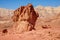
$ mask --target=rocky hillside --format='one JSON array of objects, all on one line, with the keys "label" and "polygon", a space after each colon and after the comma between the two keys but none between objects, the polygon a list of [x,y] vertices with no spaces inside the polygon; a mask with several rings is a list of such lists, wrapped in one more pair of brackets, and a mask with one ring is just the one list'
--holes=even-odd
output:
[{"label": "rocky hillside", "polygon": [[39,17],[44,21],[48,21],[54,19],[55,19],[60,16],[60,7],[49,7],[51,6],[45,7],[41,6],[37,6],[36,8],[35,6],[35,10],[39,13]]},{"label": "rocky hillside", "polygon": [[[9,25],[9,26],[7,26],[3,25],[5,26],[1,28],[0,26],[0,40],[60,40],[60,7],[48,7],[38,6],[34,8],[32,4],[29,4],[25,6],[22,6],[14,11],[14,13],[12,17],[10,16],[12,19],[13,20],[9,20],[11,21],[6,24]],[[1,26],[3,26],[2,24]],[[10,26],[10,25],[11,25],[12,26]]]},{"label": "rocky hillside", "polygon": [[6,8],[0,8],[0,32],[2,28],[3,29],[7,27],[10,27],[12,24],[11,20],[13,20],[11,18],[13,14],[13,11],[15,10],[4,9]]},{"label": "rocky hillside", "polygon": [[[37,21],[36,27],[39,26],[37,29],[39,29],[42,28],[42,25],[43,27],[50,27],[51,29],[60,29],[60,7],[43,7],[43,6],[37,6],[35,9],[38,12],[39,16],[38,20]],[[41,27],[40,27],[41,26]],[[39,28],[40,27],[40,28]]]}]

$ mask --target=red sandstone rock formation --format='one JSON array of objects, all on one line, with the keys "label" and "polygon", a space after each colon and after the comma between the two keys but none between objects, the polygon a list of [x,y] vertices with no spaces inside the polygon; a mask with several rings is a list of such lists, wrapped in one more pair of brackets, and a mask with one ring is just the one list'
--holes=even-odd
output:
[{"label": "red sandstone rock formation", "polygon": [[33,6],[31,5],[33,4],[29,4],[26,6],[22,6],[16,10],[14,12],[13,21],[18,23],[17,27],[16,25],[17,29],[17,30],[22,31],[29,31],[33,29],[34,29],[35,23],[37,19],[38,16],[34,10]]}]

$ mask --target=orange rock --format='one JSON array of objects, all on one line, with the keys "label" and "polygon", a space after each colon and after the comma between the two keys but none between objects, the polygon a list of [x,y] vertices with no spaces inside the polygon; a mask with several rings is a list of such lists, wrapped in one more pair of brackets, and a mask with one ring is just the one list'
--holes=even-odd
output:
[{"label": "orange rock", "polygon": [[18,21],[19,17],[21,14],[24,8],[24,6],[21,6],[21,7],[14,11],[14,13],[13,17],[12,17],[14,22]]},{"label": "orange rock", "polygon": [[[18,23],[17,27],[16,25],[18,31],[20,32],[21,30],[21,32],[24,31],[32,31],[30,30],[34,29],[35,23],[37,19],[38,16],[35,11],[32,5],[33,4],[29,4],[26,6],[22,6],[16,10],[14,12],[13,21]],[[14,23],[14,25],[15,25],[15,24]],[[28,27],[28,25],[29,25],[29,26]]]}]

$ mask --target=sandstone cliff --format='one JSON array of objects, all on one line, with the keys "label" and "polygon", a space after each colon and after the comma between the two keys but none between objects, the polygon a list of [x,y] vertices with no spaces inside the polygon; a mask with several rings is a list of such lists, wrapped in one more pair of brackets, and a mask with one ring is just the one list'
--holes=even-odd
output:
[{"label": "sandstone cliff", "polygon": [[[22,6],[16,10],[14,12],[14,16],[12,17],[14,22],[17,22],[18,25],[16,27],[18,32],[19,31],[20,33],[20,31],[24,32],[22,31],[31,31],[33,28],[35,31],[34,25],[35,27],[35,23],[36,21],[38,16],[35,11],[32,5],[33,4],[29,4],[26,6]],[[15,25],[14,24],[14,26],[15,26]]]}]

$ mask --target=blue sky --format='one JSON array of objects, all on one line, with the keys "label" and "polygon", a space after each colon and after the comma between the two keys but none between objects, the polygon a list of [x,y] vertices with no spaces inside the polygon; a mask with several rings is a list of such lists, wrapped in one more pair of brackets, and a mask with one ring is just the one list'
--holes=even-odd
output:
[{"label": "blue sky", "polygon": [[46,6],[52,6],[53,7],[60,6],[60,0],[0,0],[0,8],[4,8],[11,9],[17,9],[18,7],[26,5],[30,3],[33,4],[34,7],[39,5]]}]

